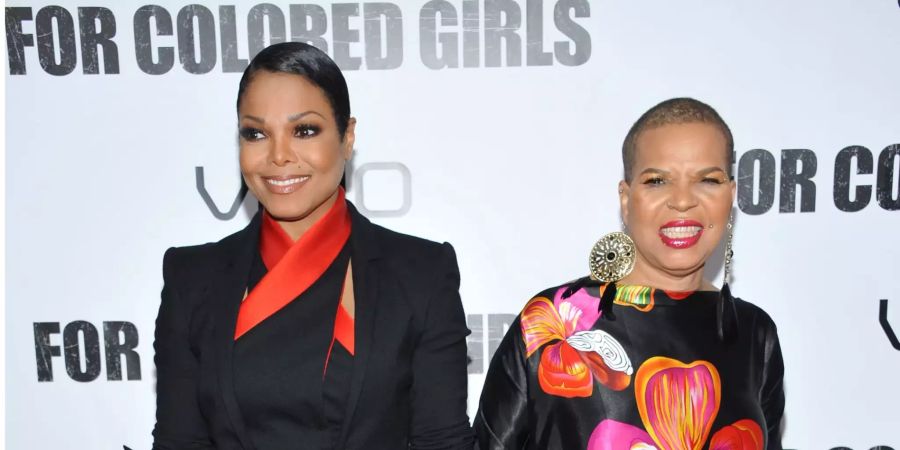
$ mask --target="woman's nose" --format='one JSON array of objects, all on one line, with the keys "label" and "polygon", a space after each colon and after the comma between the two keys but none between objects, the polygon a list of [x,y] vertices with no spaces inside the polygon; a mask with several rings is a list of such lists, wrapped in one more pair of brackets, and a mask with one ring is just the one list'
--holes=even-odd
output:
[{"label": "woman's nose", "polygon": [[684,212],[698,205],[698,201],[697,198],[693,191],[688,187],[678,187],[672,192],[672,196],[667,200],[666,204],[669,208],[680,212]]},{"label": "woman's nose", "polygon": [[296,161],[296,158],[290,144],[291,144],[290,138],[283,138],[277,137],[272,140],[272,146],[270,149],[270,161],[277,166],[281,167]]}]

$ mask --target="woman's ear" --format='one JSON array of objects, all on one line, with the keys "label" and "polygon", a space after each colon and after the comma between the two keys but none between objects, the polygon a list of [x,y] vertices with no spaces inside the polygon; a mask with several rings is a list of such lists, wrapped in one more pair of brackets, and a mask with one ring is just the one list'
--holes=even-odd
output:
[{"label": "woman's ear", "polygon": [[736,182],[733,176],[730,181],[731,193],[731,201],[732,207],[733,207],[736,200]]},{"label": "woman's ear", "polygon": [[342,146],[342,153],[345,160],[348,161],[351,159],[355,141],[355,131],[356,119],[351,116],[348,121],[346,129],[343,137]]},{"label": "woman's ear", "polygon": [[623,222],[627,227],[628,223],[628,205],[630,194],[630,186],[625,180],[621,180],[618,184],[618,189],[620,204],[620,212]]}]

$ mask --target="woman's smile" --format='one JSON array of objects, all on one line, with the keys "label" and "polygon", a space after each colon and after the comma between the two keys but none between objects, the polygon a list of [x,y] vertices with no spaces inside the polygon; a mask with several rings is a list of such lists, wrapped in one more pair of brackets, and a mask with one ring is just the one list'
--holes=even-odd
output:
[{"label": "woman's smile", "polygon": [[667,223],[659,229],[659,235],[664,245],[677,249],[683,249],[691,247],[699,241],[704,229],[702,224],[694,220],[675,220]]},{"label": "woman's smile", "polygon": [[265,185],[268,191],[274,194],[290,194],[302,188],[306,182],[310,179],[310,175],[291,175],[287,176],[274,176],[262,177],[265,182]]}]

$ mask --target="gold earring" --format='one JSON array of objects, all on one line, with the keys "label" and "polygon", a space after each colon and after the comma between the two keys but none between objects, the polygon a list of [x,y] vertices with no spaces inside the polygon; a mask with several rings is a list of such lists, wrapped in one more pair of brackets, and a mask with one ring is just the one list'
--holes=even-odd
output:
[{"label": "gold earring", "polygon": [[592,279],[599,281],[613,283],[630,274],[634,267],[635,259],[635,248],[633,240],[626,234],[622,232],[612,232],[601,237],[592,248],[589,258],[589,266]]}]

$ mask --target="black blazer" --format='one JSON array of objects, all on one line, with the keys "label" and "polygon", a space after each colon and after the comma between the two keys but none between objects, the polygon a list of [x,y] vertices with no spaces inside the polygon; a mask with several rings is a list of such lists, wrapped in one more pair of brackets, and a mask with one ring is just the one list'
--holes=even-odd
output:
[{"label": "black blazer", "polygon": [[[467,385],[466,322],[459,294],[459,273],[454,250],[448,243],[440,244],[394,232],[369,222],[348,203],[352,220],[351,247],[355,302],[355,352],[347,410],[337,448],[346,449],[468,449],[474,445],[466,411]],[[253,449],[234,393],[232,366],[233,336],[239,306],[244,296],[254,252],[258,251],[261,214],[257,214],[246,228],[218,242],[197,246],[168,249],[163,262],[164,283],[154,342],[157,377],[157,409],[153,449]]]}]

